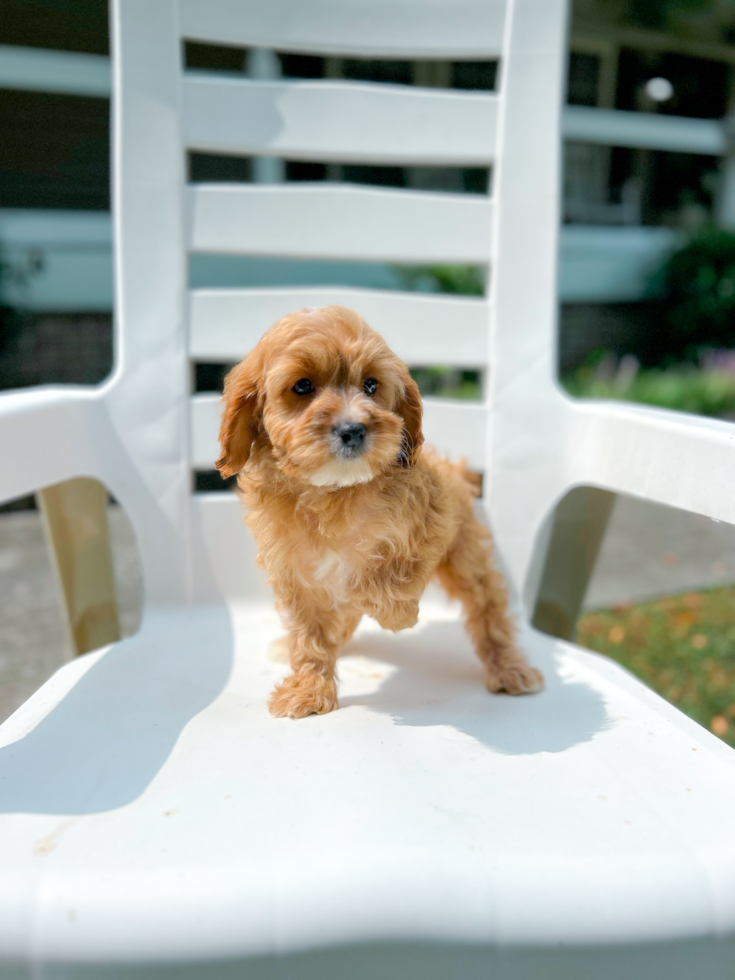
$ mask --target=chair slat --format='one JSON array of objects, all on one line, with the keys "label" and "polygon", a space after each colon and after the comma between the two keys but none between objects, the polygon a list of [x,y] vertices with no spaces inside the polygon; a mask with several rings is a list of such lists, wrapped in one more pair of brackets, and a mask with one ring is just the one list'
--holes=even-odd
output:
[{"label": "chair slat", "polygon": [[397,354],[413,366],[445,365],[466,368],[486,367],[489,312],[487,301],[482,298],[407,294],[384,291],[332,287],[314,288],[231,290],[198,290],[190,292],[189,305],[190,355],[193,361],[230,363],[238,360],[251,349],[270,326],[287,313],[305,307],[316,307],[336,304],[355,309],[382,335]]},{"label": "chair slat", "polygon": [[456,461],[464,457],[470,468],[483,472],[486,467],[486,450],[488,415],[487,408],[484,403],[461,401],[439,398],[423,398],[423,429],[427,445],[434,447],[442,455]]},{"label": "chair slat", "polygon": [[213,152],[275,155],[290,159],[376,164],[458,166],[487,166],[494,156],[497,107],[497,98],[492,95],[361,83],[296,81],[265,82],[191,75],[184,82],[184,139],[190,148]]},{"label": "chair slat", "polygon": [[218,433],[222,408],[220,396],[216,394],[193,394],[190,403],[190,442],[191,464],[194,469],[203,470],[210,470],[214,468],[214,462],[219,456]]},{"label": "chair slat", "polygon": [[339,185],[310,184],[304,185],[194,185],[187,190],[187,237],[190,251],[412,263],[450,262],[485,264],[490,254],[491,216],[492,206],[489,198],[479,195],[440,194]]},{"label": "chair slat", "polygon": [[[444,399],[428,398],[424,400],[424,432],[427,443],[433,446],[441,453],[455,459],[465,457],[470,466],[480,470],[484,469],[487,416],[486,408],[482,404]],[[220,395],[215,394],[200,394],[192,396],[190,404],[191,460],[193,469],[210,470],[219,454],[218,434],[221,411]]]},{"label": "chair slat", "polygon": [[383,56],[389,58],[484,59],[498,57],[502,48],[506,0],[455,0],[450,5],[442,0],[308,0],[270,0],[266,3],[245,3],[240,0],[179,0],[181,34],[186,38],[236,46],[260,46],[280,50],[342,55]]}]

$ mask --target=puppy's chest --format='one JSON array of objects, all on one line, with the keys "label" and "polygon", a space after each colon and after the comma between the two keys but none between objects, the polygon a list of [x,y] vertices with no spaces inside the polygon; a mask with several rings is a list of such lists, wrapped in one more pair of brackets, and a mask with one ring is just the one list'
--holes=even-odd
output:
[{"label": "puppy's chest", "polygon": [[346,554],[326,546],[323,551],[314,555],[311,562],[311,580],[314,585],[324,589],[328,592],[335,603],[345,601],[358,576],[354,562]]},{"label": "puppy's chest", "polygon": [[368,558],[370,550],[369,542],[364,539],[364,529],[360,531],[359,526],[343,535],[327,537],[319,535],[316,540],[312,539],[312,551],[307,572],[310,585],[327,591],[333,603],[338,604],[349,600],[351,595],[362,590],[364,576],[369,575]]}]

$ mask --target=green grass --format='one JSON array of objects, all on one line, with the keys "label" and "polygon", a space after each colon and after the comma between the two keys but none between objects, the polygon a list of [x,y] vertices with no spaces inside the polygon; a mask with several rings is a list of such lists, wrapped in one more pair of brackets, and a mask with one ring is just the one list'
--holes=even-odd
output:
[{"label": "green grass", "polygon": [[735,587],[725,587],[660,599],[655,601],[584,614],[578,622],[577,643],[611,657],[685,713],[735,748]]}]

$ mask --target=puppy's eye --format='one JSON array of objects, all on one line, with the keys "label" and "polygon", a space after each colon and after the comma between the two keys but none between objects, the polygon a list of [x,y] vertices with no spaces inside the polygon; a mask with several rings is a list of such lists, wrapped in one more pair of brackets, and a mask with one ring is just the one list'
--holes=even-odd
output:
[{"label": "puppy's eye", "polygon": [[302,378],[292,387],[292,391],[298,395],[307,395],[313,393],[315,390],[311,381],[307,378]]},{"label": "puppy's eye", "polygon": [[376,392],[378,387],[378,383],[376,379],[372,378],[368,378],[364,383],[363,388],[364,393],[368,395],[374,395]]}]

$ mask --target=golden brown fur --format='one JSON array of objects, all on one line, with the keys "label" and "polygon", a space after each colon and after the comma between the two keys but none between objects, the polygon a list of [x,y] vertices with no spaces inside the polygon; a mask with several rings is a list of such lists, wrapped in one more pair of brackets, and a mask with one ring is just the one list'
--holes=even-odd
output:
[{"label": "golden brown fur", "polygon": [[[295,717],[331,711],[338,706],[334,667],[339,648],[350,638],[364,613],[389,630],[409,628],[417,622],[419,598],[433,575],[464,605],[468,629],[485,670],[488,689],[516,694],[539,690],[543,683],[540,673],[528,665],[515,645],[504,585],[492,562],[490,535],[474,516],[472,498],[478,492],[474,476],[422,447],[420,394],[406,367],[358,314],[338,306],[297,311],[278,322],[226,379],[218,467],[224,477],[238,473],[238,486],[248,508],[247,523],[259,546],[259,560],[268,572],[286,629],[292,673],[273,693],[269,706],[273,715]],[[339,425],[364,425],[364,443],[354,450],[341,441]],[[298,395],[302,380],[310,381],[315,391]]]}]

